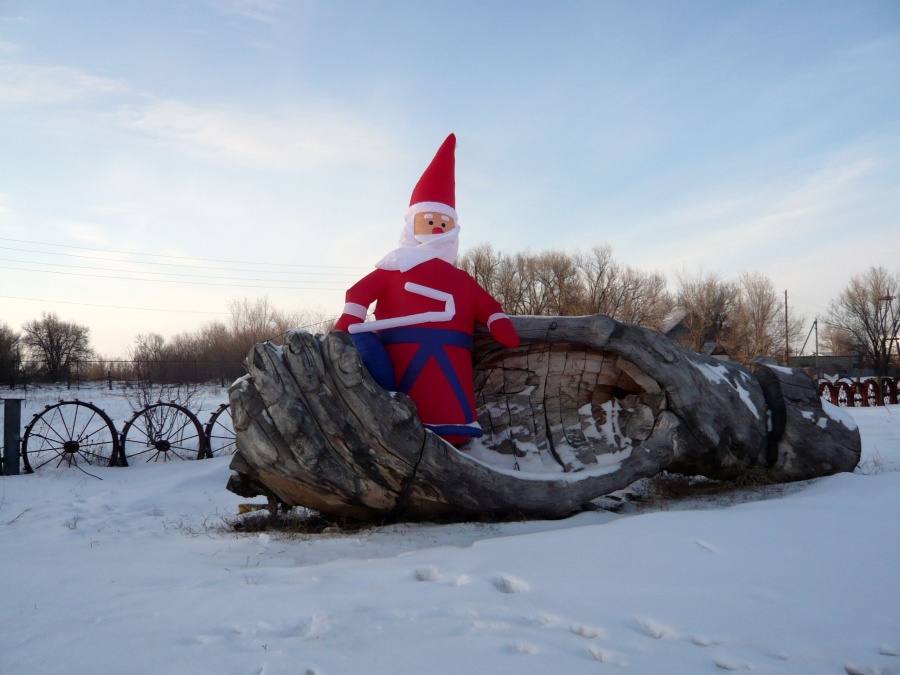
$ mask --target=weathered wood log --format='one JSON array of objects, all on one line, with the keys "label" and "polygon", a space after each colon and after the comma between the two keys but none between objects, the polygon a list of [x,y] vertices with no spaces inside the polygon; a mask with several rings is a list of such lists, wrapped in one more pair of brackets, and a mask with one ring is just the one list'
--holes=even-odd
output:
[{"label": "weathered wood log", "polygon": [[758,365],[755,372],[679,348],[661,334],[597,315],[588,317],[512,317],[523,343],[513,350],[502,348],[485,335],[478,335],[473,353],[478,417],[486,435],[457,449],[423,428],[409,397],[381,389],[367,373],[348,335],[338,331],[320,337],[292,330],[281,348],[266,342],[255,346],[247,359],[248,374],[231,388],[230,397],[238,447],[228,488],[245,496],[262,494],[286,504],[304,506],[329,514],[364,519],[389,517],[419,519],[448,515],[516,515],[561,518],[596,498],[666,469],[716,477],[733,477],[751,468],[772,471],[781,479],[800,479],[855,468],[860,452],[859,433],[837,417],[828,417],[812,383],[791,370]]}]

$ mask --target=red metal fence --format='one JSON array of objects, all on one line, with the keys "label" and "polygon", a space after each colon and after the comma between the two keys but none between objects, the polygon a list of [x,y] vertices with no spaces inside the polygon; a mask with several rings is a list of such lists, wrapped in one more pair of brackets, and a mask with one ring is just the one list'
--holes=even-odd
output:
[{"label": "red metal fence", "polygon": [[857,380],[842,378],[833,382],[825,380],[820,380],[818,387],[819,394],[823,400],[842,407],[866,407],[898,404],[898,388],[900,388],[900,378],[883,377],[879,379],[875,377]]}]

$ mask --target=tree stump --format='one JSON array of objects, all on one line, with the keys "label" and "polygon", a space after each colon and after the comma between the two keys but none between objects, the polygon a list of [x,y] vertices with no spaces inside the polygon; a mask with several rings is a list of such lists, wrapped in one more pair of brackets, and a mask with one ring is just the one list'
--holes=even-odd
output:
[{"label": "tree stump", "polygon": [[592,500],[664,470],[729,479],[751,469],[770,472],[780,480],[798,480],[855,468],[861,448],[858,430],[838,412],[824,410],[813,383],[800,372],[758,364],[751,370],[682,349],[658,333],[598,315],[587,317],[511,317],[523,342],[517,349],[504,349],[484,333],[476,336],[473,354],[478,419],[486,435],[456,449],[421,426],[413,402],[404,394],[384,391],[370,378],[348,335],[338,331],[319,337],[299,330],[290,331],[282,348],[265,342],[253,347],[247,359],[248,374],[231,386],[230,395],[238,447],[228,488],[244,496],[264,495],[286,504],[304,506],[327,514],[358,519],[425,519],[444,516],[511,515],[547,518],[565,517]]}]

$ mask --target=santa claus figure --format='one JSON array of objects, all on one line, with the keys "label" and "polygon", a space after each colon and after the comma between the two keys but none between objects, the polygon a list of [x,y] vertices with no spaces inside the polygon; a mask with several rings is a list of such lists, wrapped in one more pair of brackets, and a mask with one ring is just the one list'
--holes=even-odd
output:
[{"label": "santa claus figure", "polygon": [[[454,266],[458,251],[459,229],[455,203],[455,135],[449,135],[413,190],[398,247],[376,264],[376,269],[346,292],[346,305],[334,329],[350,332],[372,376],[383,388],[408,394],[415,403],[422,423],[450,443],[459,444],[472,437],[483,435],[475,416],[471,355],[472,337],[476,322],[486,325],[494,339],[506,347],[516,347],[520,341],[513,325],[498,302],[468,274]],[[374,302],[375,321],[365,322],[369,307]]]}]

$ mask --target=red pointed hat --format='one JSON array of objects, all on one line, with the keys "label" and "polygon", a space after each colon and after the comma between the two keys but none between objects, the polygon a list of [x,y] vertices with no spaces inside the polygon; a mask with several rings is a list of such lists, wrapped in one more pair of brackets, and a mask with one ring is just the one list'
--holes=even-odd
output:
[{"label": "red pointed hat", "polygon": [[407,219],[419,212],[434,211],[448,215],[458,221],[455,209],[455,158],[456,136],[451,133],[442,144],[416,185],[411,196]]}]

